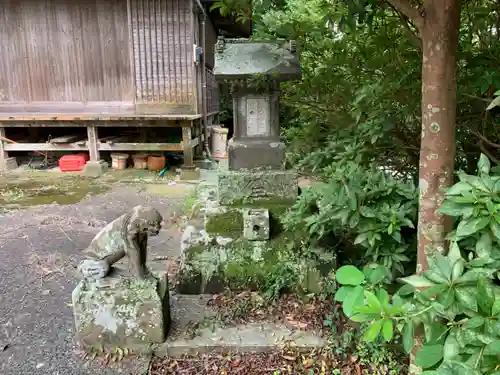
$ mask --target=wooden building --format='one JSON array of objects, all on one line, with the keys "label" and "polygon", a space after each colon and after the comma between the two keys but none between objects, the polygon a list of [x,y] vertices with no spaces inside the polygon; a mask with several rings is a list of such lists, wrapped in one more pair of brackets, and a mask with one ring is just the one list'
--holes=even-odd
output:
[{"label": "wooden building", "polygon": [[[89,151],[91,160],[100,160],[100,151],[184,151],[185,166],[193,165],[193,150],[203,144],[205,133],[218,111],[218,87],[212,73],[214,58],[214,47],[219,33],[224,32],[245,37],[249,35],[250,28],[221,17],[217,12],[209,12],[210,0],[2,0],[0,4],[0,170],[8,168],[8,159],[18,151]],[[50,140],[33,142],[34,136],[16,138],[20,128],[30,128],[30,134],[47,127],[59,128],[54,133],[60,135]],[[154,134],[163,128],[176,129],[180,135],[178,141],[166,142],[155,139]],[[124,128],[135,129],[132,136],[121,134]],[[76,128],[80,129],[80,136],[71,134]]]}]

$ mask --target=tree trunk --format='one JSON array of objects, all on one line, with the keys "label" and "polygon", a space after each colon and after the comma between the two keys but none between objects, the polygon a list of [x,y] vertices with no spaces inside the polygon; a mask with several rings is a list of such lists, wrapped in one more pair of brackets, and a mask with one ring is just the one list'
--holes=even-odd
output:
[{"label": "tree trunk", "polygon": [[[459,33],[461,0],[429,0],[424,3],[424,12],[419,29],[422,41],[422,123],[419,171],[419,187],[420,191],[419,204],[417,265],[417,273],[422,273],[428,269],[427,257],[434,252],[447,252],[446,235],[451,229],[451,218],[439,214],[439,209],[445,197],[444,190],[454,183],[454,166],[456,149],[455,140],[456,105],[456,59]],[[415,355],[423,343],[423,332],[417,332],[415,347],[410,359],[409,374],[419,374],[422,370],[415,364]]]},{"label": "tree trunk", "polygon": [[423,21],[420,28],[423,54],[422,67],[422,126],[419,177],[420,196],[419,200],[418,251],[417,272],[421,273],[427,269],[427,256],[433,252],[438,251],[443,253],[447,250],[445,238],[451,227],[451,222],[449,218],[439,214],[439,208],[444,199],[444,189],[450,187],[454,181],[456,101],[456,60],[460,19],[461,0],[431,0],[424,3]]}]

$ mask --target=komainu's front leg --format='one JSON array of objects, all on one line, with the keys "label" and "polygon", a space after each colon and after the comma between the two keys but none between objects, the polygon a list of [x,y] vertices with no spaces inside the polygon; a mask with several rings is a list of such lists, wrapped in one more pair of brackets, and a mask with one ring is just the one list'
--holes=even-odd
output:
[{"label": "komainu's front leg", "polygon": [[130,264],[130,270],[133,276],[137,278],[142,279],[146,278],[147,274],[147,270],[145,265],[145,261],[143,264],[143,258],[141,253],[140,244],[140,239],[139,235],[135,234],[128,237],[128,241],[129,247],[127,251],[128,256]]},{"label": "komainu's front leg", "polygon": [[144,269],[144,272],[146,275],[150,273],[146,265],[147,261],[147,250],[148,234],[144,233],[140,233],[142,234],[139,234],[139,249],[140,263]]}]

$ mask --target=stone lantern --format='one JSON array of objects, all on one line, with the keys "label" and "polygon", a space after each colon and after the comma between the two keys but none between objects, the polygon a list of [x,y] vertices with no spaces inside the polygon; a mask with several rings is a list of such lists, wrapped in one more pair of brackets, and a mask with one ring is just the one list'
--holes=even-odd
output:
[{"label": "stone lantern", "polygon": [[[227,39],[220,37],[216,45],[216,52],[214,74],[217,79],[231,85],[234,114],[234,135],[228,144],[229,171],[219,175],[219,195],[221,204],[233,203],[242,199],[247,201],[268,199],[277,194],[278,198],[295,198],[297,189],[294,174],[285,170],[285,146],[280,140],[279,109],[280,82],[297,79],[301,74],[300,65],[294,42],[279,41],[253,41],[246,39]],[[275,195],[271,190],[276,183],[279,185]],[[280,187],[286,189],[282,193],[278,191]],[[254,180],[263,177],[259,184]],[[248,184],[252,185],[252,191],[248,190]],[[268,179],[274,179],[275,183],[271,183]],[[285,188],[284,184],[290,187]]]}]

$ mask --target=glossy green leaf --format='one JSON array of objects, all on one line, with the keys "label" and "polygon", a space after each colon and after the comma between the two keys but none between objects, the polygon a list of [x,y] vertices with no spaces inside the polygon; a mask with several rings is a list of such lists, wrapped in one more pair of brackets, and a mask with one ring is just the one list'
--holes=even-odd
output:
[{"label": "glossy green leaf", "polygon": [[488,257],[491,255],[492,245],[492,241],[491,237],[489,233],[484,233],[477,242],[475,247],[476,253],[478,257]]},{"label": "glossy green leaf", "polygon": [[365,333],[364,338],[367,342],[371,342],[375,341],[375,340],[380,333],[382,328],[382,325],[384,321],[384,319],[380,319],[375,322],[369,326]]},{"label": "glossy green leaf", "polygon": [[449,360],[454,358],[458,356],[460,352],[460,346],[455,336],[450,334],[446,338],[443,350],[443,356],[444,360]]},{"label": "glossy green leaf", "polygon": [[500,298],[497,298],[494,303],[492,307],[492,308],[491,312],[492,316],[496,316],[500,315]]},{"label": "glossy green leaf", "polygon": [[471,191],[472,187],[468,182],[464,181],[460,181],[447,190],[446,195],[450,196],[454,196],[461,195],[462,193]]},{"label": "glossy green leaf", "polygon": [[347,286],[343,286],[339,288],[335,294],[335,301],[342,302],[345,300],[346,295],[352,292],[354,288],[352,287]]},{"label": "glossy green leaf", "polygon": [[415,288],[411,285],[407,284],[405,284],[398,290],[397,294],[404,297],[412,294],[415,292]]},{"label": "glossy green leaf", "polygon": [[500,240],[500,224],[498,223],[494,220],[493,219],[490,223],[490,228],[493,234],[496,238],[498,240]]},{"label": "glossy green leaf", "polygon": [[[480,158],[478,162],[478,168],[479,172],[485,174],[489,174],[491,166],[491,165],[490,161],[487,156],[481,153]],[[492,109],[490,108],[488,107],[488,109]],[[500,100],[499,103],[500,105]]]},{"label": "glossy green leaf", "polygon": [[459,278],[463,273],[465,268],[465,264],[463,260],[457,260],[454,264],[452,268],[452,271],[451,280],[454,281],[458,280]]},{"label": "glossy green leaf", "polygon": [[448,281],[452,280],[451,279],[452,271],[452,266],[451,259],[448,258],[439,253],[434,254],[435,262],[435,263],[437,267],[436,271],[437,271]]},{"label": "glossy green leaf", "polygon": [[409,321],[410,322],[406,322],[403,328],[402,335],[404,349],[406,353],[410,353],[412,350],[414,346],[414,326],[413,322]]},{"label": "glossy green leaf", "polygon": [[369,291],[365,290],[366,304],[367,302],[368,306],[376,312],[380,312],[382,311],[382,307],[380,302],[376,295],[373,293]]},{"label": "glossy green leaf", "polygon": [[373,320],[374,318],[375,317],[371,314],[354,313],[349,319],[355,322],[368,322]]},{"label": "glossy green leaf", "polygon": [[343,311],[347,317],[351,317],[354,313],[354,308],[360,306],[364,305],[364,288],[361,286],[355,286],[350,293],[346,294],[342,305]]},{"label": "glossy green leaf", "polygon": [[389,303],[390,297],[388,293],[385,289],[379,288],[376,293],[377,297],[381,304],[383,309],[387,308],[387,307]]},{"label": "glossy green leaf", "polygon": [[492,310],[493,305],[495,301],[495,292],[491,282],[488,282],[484,279],[479,279],[477,286],[477,290],[473,291],[476,293],[479,306],[482,312],[486,314],[490,314]]},{"label": "glossy green leaf", "polygon": [[[464,206],[463,204],[459,204],[455,202],[450,200],[446,200],[442,205],[439,210],[441,214],[448,215],[448,216],[455,217],[462,216],[464,212]],[[470,188],[468,184],[466,185]]]},{"label": "glossy green leaf", "polygon": [[383,336],[386,342],[388,342],[392,340],[393,336],[393,328],[394,330],[393,320],[388,318],[387,318],[383,320],[382,331]]},{"label": "glossy green leaf", "polygon": [[482,218],[474,218],[461,221],[456,229],[456,233],[459,238],[467,237],[478,232],[486,227],[490,222],[490,220],[487,216]]},{"label": "glossy green leaf", "polygon": [[433,324],[426,325],[425,328],[425,334],[426,340],[428,344],[444,344],[444,343],[448,329],[444,324],[438,323],[431,323]]},{"label": "glossy green leaf", "polygon": [[363,273],[357,268],[354,266],[349,265],[341,267],[337,270],[336,275],[336,279],[340,284],[345,285],[349,285],[356,286],[361,284],[365,281],[365,277]]},{"label": "glossy green leaf", "polygon": [[464,260],[461,253],[460,249],[457,243],[455,241],[451,243],[449,252],[448,253],[447,257],[450,261],[451,265],[455,264],[458,261],[462,261]]},{"label": "glossy green leaf", "polygon": [[482,375],[480,371],[471,367],[464,363],[455,360],[450,360],[442,363],[438,370],[439,375]]},{"label": "glossy green leaf", "polygon": [[370,272],[368,279],[371,284],[374,285],[378,284],[385,280],[388,277],[390,277],[390,273],[388,271],[385,267],[380,266],[375,268]]},{"label": "glossy green leaf", "polygon": [[492,355],[497,356],[495,355],[500,355],[500,340],[497,340],[492,342],[487,345],[486,346],[484,350],[484,355]]},{"label": "glossy green leaf", "polygon": [[492,100],[489,104],[486,109],[488,111],[494,109],[496,107],[500,106],[500,96],[498,96]]},{"label": "glossy green leaf", "polygon": [[436,284],[425,277],[417,275],[413,275],[408,277],[402,278],[400,280],[405,283],[410,285],[416,288],[433,287],[431,286],[437,285]]},{"label": "glossy green leaf", "polygon": [[443,358],[443,345],[425,345],[417,351],[415,359],[417,365],[425,369],[429,368],[439,363]]},{"label": "glossy green leaf", "polygon": [[480,316],[476,316],[469,319],[468,320],[465,325],[466,328],[471,329],[475,329],[481,327],[485,324],[485,318]]},{"label": "glossy green leaf", "polygon": [[463,308],[472,310],[473,311],[478,311],[478,307],[475,288],[471,287],[460,287],[455,290],[455,294],[456,298],[460,304]]}]

